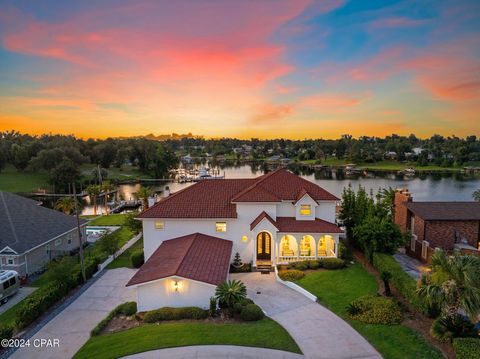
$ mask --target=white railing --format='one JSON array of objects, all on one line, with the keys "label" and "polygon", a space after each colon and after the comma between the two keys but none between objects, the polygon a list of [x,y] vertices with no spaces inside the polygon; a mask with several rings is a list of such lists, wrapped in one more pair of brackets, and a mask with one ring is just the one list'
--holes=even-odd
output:
[{"label": "white railing", "polygon": [[277,258],[277,262],[279,263],[284,262],[294,262],[298,261],[298,257],[296,256],[280,256]]}]

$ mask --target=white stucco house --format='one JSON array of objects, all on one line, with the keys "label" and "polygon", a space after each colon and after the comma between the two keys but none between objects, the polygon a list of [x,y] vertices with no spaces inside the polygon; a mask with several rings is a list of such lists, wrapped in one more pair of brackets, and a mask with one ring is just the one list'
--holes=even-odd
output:
[{"label": "white stucco house", "polygon": [[143,225],[145,263],[126,286],[136,286],[139,310],[144,311],[166,306],[194,305],[208,308],[208,299],[214,294],[215,286],[228,278],[229,265],[238,251],[243,262],[251,262],[254,269],[268,269],[280,263],[337,256],[339,236],[342,232],[335,222],[335,209],[338,198],[317,185],[281,168],[254,179],[230,179],[204,180],[170,195],[139,215]]}]

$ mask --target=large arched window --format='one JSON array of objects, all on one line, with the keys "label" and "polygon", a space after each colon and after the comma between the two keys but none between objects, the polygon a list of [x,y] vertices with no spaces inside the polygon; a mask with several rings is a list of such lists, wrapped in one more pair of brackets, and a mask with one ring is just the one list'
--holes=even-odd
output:
[{"label": "large arched window", "polygon": [[291,235],[284,235],[281,239],[279,251],[280,251],[280,257],[291,257],[296,256],[298,251],[297,242],[295,237]]},{"label": "large arched window", "polygon": [[319,257],[332,256],[334,255],[335,247],[335,242],[332,236],[330,235],[323,235],[325,236],[321,236],[318,242],[318,255]]},{"label": "large arched window", "polygon": [[314,256],[315,254],[315,242],[314,238],[310,235],[304,235],[301,240],[300,242],[299,255],[302,256]]}]

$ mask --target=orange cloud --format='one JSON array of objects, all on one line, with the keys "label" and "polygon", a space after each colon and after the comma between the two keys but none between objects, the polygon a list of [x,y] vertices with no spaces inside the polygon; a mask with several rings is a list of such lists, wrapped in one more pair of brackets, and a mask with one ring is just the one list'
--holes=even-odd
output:
[{"label": "orange cloud", "polygon": [[261,104],[263,105],[256,106],[254,110],[254,114],[251,116],[250,121],[251,123],[256,125],[271,124],[276,123],[282,120],[293,112],[293,106],[288,105]]}]

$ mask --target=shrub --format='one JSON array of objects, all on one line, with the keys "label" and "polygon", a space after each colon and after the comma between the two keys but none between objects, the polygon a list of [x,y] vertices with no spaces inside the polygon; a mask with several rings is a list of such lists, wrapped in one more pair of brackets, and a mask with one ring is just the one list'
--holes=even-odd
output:
[{"label": "shrub", "polygon": [[237,280],[229,280],[222,283],[217,286],[215,291],[215,295],[219,302],[220,307],[225,308],[232,308],[235,303],[240,301],[246,298],[247,291],[245,285],[241,281]]},{"label": "shrub", "polygon": [[416,281],[406,273],[395,259],[391,255],[378,253],[373,253],[373,265],[380,273],[386,271],[390,273],[391,275],[390,283],[392,283],[401,295],[417,309],[426,314],[435,314],[433,310],[430,310],[416,294],[415,292],[416,288]]},{"label": "shrub", "polygon": [[126,316],[130,316],[134,315],[137,311],[137,303],[135,302],[126,302],[124,303],[119,305],[114,311],[116,311],[115,315],[116,314],[122,314]]},{"label": "shrub", "polygon": [[461,337],[475,337],[478,333],[474,326],[469,319],[459,314],[453,315],[455,316],[440,317],[433,321],[430,331],[430,334],[435,338],[443,342],[450,341],[454,338]]},{"label": "shrub", "polygon": [[309,261],[300,261],[298,262],[293,262],[288,265],[288,269],[295,269],[301,271],[307,270],[309,267]]},{"label": "shrub", "polygon": [[119,314],[122,314],[127,316],[131,316],[137,312],[137,302],[127,302],[119,305],[115,308],[100,322],[99,322],[95,328],[91,330],[90,335],[93,336],[98,336],[115,316]]},{"label": "shrub", "polygon": [[131,254],[130,259],[131,263],[134,268],[140,268],[144,263],[144,255],[143,250],[136,250]]},{"label": "shrub", "polygon": [[239,315],[242,311],[247,305],[254,304],[253,300],[249,299],[250,298],[246,298],[238,302],[233,305],[233,314]]},{"label": "shrub", "polygon": [[243,263],[243,265],[237,268],[232,265],[230,265],[230,273],[240,273],[251,272],[252,270],[252,264],[250,263]]},{"label": "shrub", "polygon": [[365,323],[374,324],[396,324],[401,322],[402,316],[400,309],[396,303],[391,299],[378,296],[363,296],[351,302],[347,309],[347,311],[351,319],[359,320]]},{"label": "shrub", "polygon": [[354,260],[353,259],[353,255],[351,249],[347,247],[344,243],[340,242],[339,241],[338,248],[338,258],[348,261]]},{"label": "shrub", "polygon": [[0,328],[0,341],[4,339],[8,339],[12,338],[14,329],[13,326],[9,325],[1,325]]},{"label": "shrub", "polygon": [[289,270],[281,271],[279,272],[279,276],[282,280],[287,281],[295,281],[300,279],[304,277],[305,275],[305,273],[299,270],[291,269],[293,270]]},{"label": "shrub", "polygon": [[124,224],[132,233],[137,234],[141,232],[142,230],[142,221],[135,219],[137,217],[139,213],[137,212],[133,212],[126,215]]},{"label": "shrub", "polygon": [[309,269],[316,269],[320,268],[320,262],[317,260],[310,260],[312,261],[308,261],[308,265]]},{"label": "shrub", "polygon": [[217,300],[213,295],[211,298],[210,296],[209,307],[209,315],[210,317],[214,317],[216,315],[217,307]]},{"label": "shrub", "polygon": [[480,339],[476,338],[455,338],[453,341],[453,346],[455,353],[456,359],[475,359],[480,358]]},{"label": "shrub", "polygon": [[144,316],[143,320],[148,323],[152,323],[161,321],[165,321],[187,319],[204,319],[208,317],[209,311],[196,307],[186,307],[176,308],[168,307],[164,307],[159,309],[147,312]]},{"label": "shrub", "polygon": [[320,264],[323,268],[332,270],[335,269],[339,269],[344,268],[346,264],[345,261],[339,258],[325,258],[320,260],[319,259]]},{"label": "shrub", "polygon": [[242,310],[240,314],[240,318],[245,321],[256,321],[262,319],[264,316],[262,309],[258,306],[254,304],[247,304]]}]

